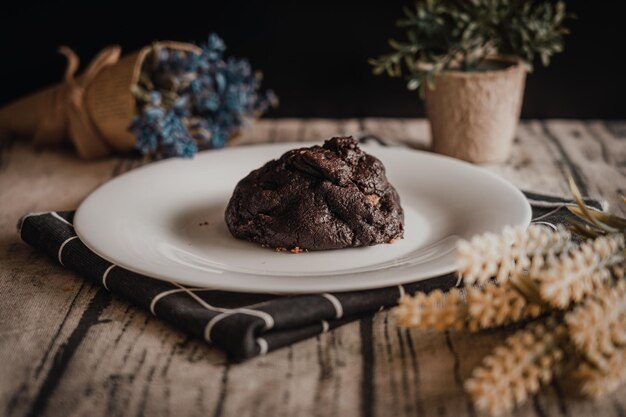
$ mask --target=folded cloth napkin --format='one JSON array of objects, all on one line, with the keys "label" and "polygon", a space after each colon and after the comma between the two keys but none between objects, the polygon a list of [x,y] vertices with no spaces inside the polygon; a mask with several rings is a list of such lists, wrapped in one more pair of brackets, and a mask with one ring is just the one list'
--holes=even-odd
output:
[{"label": "folded cloth napkin", "polygon": [[[100,285],[130,302],[145,309],[179,329],[212,343],[224,350],[232,360],[241,361],[322,333],[394,305],[402,294],[448,288],[456,284],[457,276],[450,274],[418,282],[378,289],[352,292],[281,296],[268,294],[234,293],[186,286],[141,275],[112,264],[88,249],[77,236],[72,225],[74,211],[27,214],[19,222],[18,231],[24,241],[96,285]],[[527,192],[526,195],[533,208],[533,221],[553,227],[565,221],[571,215],[565,206],[574,203],[570,200]],[[593,200],[586,200],[591,209],[603,210],[603,203]]]}]

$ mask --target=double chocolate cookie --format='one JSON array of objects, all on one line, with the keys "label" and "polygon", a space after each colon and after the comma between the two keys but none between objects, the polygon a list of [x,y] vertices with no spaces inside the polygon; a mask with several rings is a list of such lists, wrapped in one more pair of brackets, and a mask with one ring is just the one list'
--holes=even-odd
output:
[{"label": "double chocolate cookie", "polygon": [[226,209],[225,219],[232,236],[270,247],[291,250],[323,250],[367,246],[394,241],[403,237],[403,226],[404,218],[398,194],[385,175],[385,169],[380,160],[362,151],[353,137],[337,137],[326,141],[323,146],[316,146],[288,151],[277,160],[270,161],[260,168],[253,171],[238,183]]}]

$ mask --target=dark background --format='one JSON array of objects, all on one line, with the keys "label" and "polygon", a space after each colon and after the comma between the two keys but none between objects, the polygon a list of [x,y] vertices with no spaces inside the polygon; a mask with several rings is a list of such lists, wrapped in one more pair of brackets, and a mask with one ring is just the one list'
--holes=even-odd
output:
[{"label": "dark background", "polygon": [[[225,39],[230,55],[248,57],[254,67],[263,70],[265,77],[264,85],[273,88],[280,97],[282,105],[270,115],[280,117],[362,117],[367,116],[406,117],[423,116],[423,109],[417,93],[407,91],[402,80],[373,76],[366,59],[387,51],[387,37],[400,35],[393,23],[401,14],[401,7],[411,1],[341,2],[246,2],[238,0],[193,2],[182,0],[159,2],[106,1],[102,2],[56,1],[14,3],[2,6],[0,17],[0,38],[3,44],[0,71],[0,104],[60,79],[65,66],[64,59],[56,53],[57,45],[65,44],[74,49],[85,62],[104,46],[119,42],[125,51],[132,51],[157,39],[203,42],[209,32],[216,32]],[[579,17],[569,23],[572,33],[567,37],[565,52],[555,57],[551,66],[547,68],[536,65],[534,73],[528,77],[523,113],[524,118],[626,118],[626,109],[622,101],[626,91],[626,60],[624,56],[625,22],[616,2],[567,1],[568,8]]]}]

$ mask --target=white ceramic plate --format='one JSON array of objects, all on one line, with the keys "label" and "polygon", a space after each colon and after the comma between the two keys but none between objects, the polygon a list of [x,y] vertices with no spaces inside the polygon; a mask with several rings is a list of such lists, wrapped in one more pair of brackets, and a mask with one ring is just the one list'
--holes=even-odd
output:
[{"label": "white ceramic plate", "polygon": [[511,184],[480,168],[449,158],[402,148],[364,147],[367,151],[381,159],[387,170],[387,176],[399,193],[405,214],[405,238],[394,243],[370,247],[294,254],[277,252],[231,237],[224,221],[224,211],[236,183],[254,169],[290,149],[312,144],[293,143],[234,148],[201,153],[191,160],[174,159],[155,163],[129,172],[103,185],[85,200],[76,213],[75,226],[77,234],[90,249],[111,262],[139,273],[188,285],[244,292],[301,293],[356,290],[388,286],[425,279],[453,271],[455,267],[454,248],[458,239],[489,231],[497,232],[507,225],[528,225],[531,217],[531,209],[523,194]]}]

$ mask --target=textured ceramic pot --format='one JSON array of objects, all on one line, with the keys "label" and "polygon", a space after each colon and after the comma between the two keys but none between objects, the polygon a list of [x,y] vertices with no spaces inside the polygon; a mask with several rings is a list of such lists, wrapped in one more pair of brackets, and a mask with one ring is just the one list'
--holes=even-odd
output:
[{"label": "textured ceramic pot", "polygon": [[519,119],[523,95],[526,70],[520,62],[499,58],[491,61],[498,69],[472,72],[448,71],[435,78],[435,89],[426,88],[425,101],[427,115],[431,125],[432,147],[434,152],[475,163],[504,162],[510,154],[514,135]]}]

